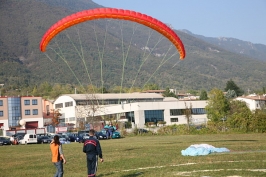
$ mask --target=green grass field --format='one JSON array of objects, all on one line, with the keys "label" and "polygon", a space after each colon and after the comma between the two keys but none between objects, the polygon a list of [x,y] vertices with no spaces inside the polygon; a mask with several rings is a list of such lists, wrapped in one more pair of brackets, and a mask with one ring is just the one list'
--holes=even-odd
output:
[{"label": "green grass field", "polygon": [[[266,176],[266,147],[265,134],[227,134],[213,135],[190,135],[168,136],[141,136],[127,137],[119,139],[105,140],[100,141],[102,147],[105,163],[99,163],[97,177],[156,177],[165,176],[169,177],[174,176],[235,176]],[[25,176],[34,177],[51,177],[55,172],[55,168],[51,162],[51,155],[49,145],[45,144],[34,144],[30,145],[17,145],[0,147],[0,177],[12,177],[16,176],[21,177]],[[74,143],[63,145],[64,153],[68,163],[64,165],[65,177],[85,177],[87,174],[85,154],[82,151],[83,144]],[[229,149],[230,153],[216,153],[204,156],[182,156],[181,151],[193,144],[200,144],[202,143],[209,144],[216,147],[225,147]]]}]

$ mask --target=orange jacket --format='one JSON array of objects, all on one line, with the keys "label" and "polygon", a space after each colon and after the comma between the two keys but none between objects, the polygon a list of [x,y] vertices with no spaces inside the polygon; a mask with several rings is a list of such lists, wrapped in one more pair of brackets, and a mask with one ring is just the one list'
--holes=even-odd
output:
[{"label": "orange jacket", "polygon": [[50,144],[50,147],[52,155],[52,162],[54,162],[54,163],[59,161],[62,160],[62,159],[59,152],[59,145],[52,143],[54,144]]}]

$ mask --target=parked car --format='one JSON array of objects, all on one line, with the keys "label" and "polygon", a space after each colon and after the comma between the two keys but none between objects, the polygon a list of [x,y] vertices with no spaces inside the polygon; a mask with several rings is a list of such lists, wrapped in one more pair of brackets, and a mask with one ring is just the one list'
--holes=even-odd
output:
[{"label": "parked car", "polygon": [[41,144],[48,143],[48,144],[51,143],[52,139],[50,137],[46,136],[38,136],[37,141],[37,143]]},{"label": "parked car", "polygon": [[73,133],[68,136],[70,142],[79,142],[77,141],[78,135],[77,133]]},{"label": "parked car", "polygon": [[12,136],[14,137],[20,137],[22,139],[25,135],[27,133],[17,133]]},{"label": "parked car", "polygon": [[23,140],[22,138],[19,142],[20,144],[24,144],[37,143],[37,135],[35,134],[25,134],[25,137],[24,135]]},{"label": "parked car", "polygon": [[70,141],[69,135],[67,134],[59,134],[57,135],[61,138],[65,138],[67,140],[65,141]]},{"label": "parked car", "polygon": [[86,139],[90,138],[89,137],[89,134],[87,133],[82,133],[84,134],[80,134],[79,139],[78,143],[79,142],[80,143],[84,143]]},{"label": "parked car", "polygon": [[12,145],[18,145],[20,140],[22,140],[24,137],[26,133],[17,133],[15,134],[10,137],[10,142],[11,140]]},{"label": "parked car", "polygon": [[7,145],[11,145],[12,144],[10,140],[10,138],[6,137],[0,137],[0,146]]},{"label": "parked car", "polygon": [[[112,139],[122,138],[121,137],[121,136],[120,132],[116,131],[114,131],[112,135]],[[107,130],[103,129],[99,132],[101,132],[106,135],[106,131]]]},{"label": "parked car", "polygon": [[101,132],[96,132],[95,135],[98,140],[107,139],[107,135],[104,133],[100,131]]},{"label": "parked car", "polygon": [[60,143],[63,144],[69,144],[71,142],[69,141],[65,138],[59,138]]},{"label": "parked car", "polygon": [[113,139],[121,138],[120,132],[116,131],[114,133],[113,131],[112,138]]}]

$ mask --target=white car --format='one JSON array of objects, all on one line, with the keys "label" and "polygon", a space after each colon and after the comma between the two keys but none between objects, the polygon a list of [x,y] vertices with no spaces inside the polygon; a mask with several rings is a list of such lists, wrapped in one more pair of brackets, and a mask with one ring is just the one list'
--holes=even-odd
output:
[{"label": "white car", "polygon": [[19,141],[20,144],[37,144],[37,135],[35,134],[25,134],[24,138],[20,140]]}]

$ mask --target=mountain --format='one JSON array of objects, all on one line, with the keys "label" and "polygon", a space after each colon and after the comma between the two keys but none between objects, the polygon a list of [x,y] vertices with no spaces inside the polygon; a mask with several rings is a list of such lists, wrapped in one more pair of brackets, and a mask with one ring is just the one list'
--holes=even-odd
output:
[{"label": "mountain", "polygon": [[250,42],[237,39],[233,38],[220,37],[216,38],[210,37],[206,37],[202,35],[193,34],[193,33],[188,30],[181,30],[181,31],[200,39],[201,39],[209,43],[213,44],[231,52],[245,56],[252,58],[258,59],[264,61],[266,61],[266,45],[260,44],[254,44]]},{"label": "mountain", "polygon": [[184,43],[187,55],[184,61],[178,60],[179,55],[175,55],[176,51],[163,36],[142,25],[120,20],[97,20],[80,24],[66,30],[55,37],[49,44],[46,53],[39,52],[39,44],[43,35],[48,28],[62,18],[73,13],[86,9],[103,7],[90,0],[25,0],[21,1],[13,0],[1,0],[0,11],[0,82],[11,88],[18,88],[30,85],[37,85],[43,82],[85,85],[91,84],[108,88],[117,86],[128,87],[142,87],[148,83],[156,83],[162,88],[170,87],[178,90],[201,89],[209,90],[215,87],[223,89],[230,78],[243,90],[257,90],[266,85],[265,73],[266,62],[253,57],[262,55],[255,50],[253,55],[242,55],[199,37],[180,30],[174,30]]}]

